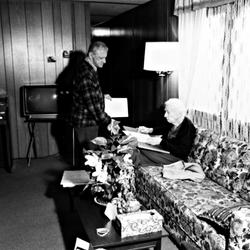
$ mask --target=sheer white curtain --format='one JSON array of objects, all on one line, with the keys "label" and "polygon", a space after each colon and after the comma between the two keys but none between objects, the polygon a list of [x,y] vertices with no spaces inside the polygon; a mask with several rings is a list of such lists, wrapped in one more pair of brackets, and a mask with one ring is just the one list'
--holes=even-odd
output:
[{"label": "sheer white curtain", "polygon": [[180,71],[179,90],[181,99],[183,99],[189,108],[207,112],[213,114],[219,114],[221,109],[222,81],[223,71],[222,73],[223,62],[225,23],[225,10],[220,12],[218,7],[217,11],[210,9],[207,16],[207,10],[203,9],[179,15],[179,40],[181,45],[183,58]]},{"label": "sheer white curtain", "polygon": [[202,9],[195,11],[190,11],[179,14],[179,39],[182,50],[180,54],[184,55],[179,73],[179,89],[180,97],[186,104],[189,110],[190,116],[195,116],[198,125],[205,126],[214,129],[220,130],[220,119],[222,107],[222,98],[224,75],[223,69],[225,61],[224,55],[225,45],[226,21],[228,10],[227,6],[207,9]]},{"label": "sheer white curtain", "polygon": [[202,29],[206,13],[204,9],[197,11],[186,11],[179,14],[179,36],[180,50],[181,50],[180,54],[181,56],[179,74],[179,95],[181,99],[185,102],[187,106],[192,106],[191,101],[195,91],[195,87],[193,79],[195,72],[197,68],[197,63],[199,54],[202,49],[202,44],[200,38],[202,33]]}]

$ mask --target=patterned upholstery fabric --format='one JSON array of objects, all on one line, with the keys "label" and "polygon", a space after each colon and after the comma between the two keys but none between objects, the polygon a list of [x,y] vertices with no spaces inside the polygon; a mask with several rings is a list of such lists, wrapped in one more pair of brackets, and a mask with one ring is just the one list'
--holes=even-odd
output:
[{"label": "patterned upholstery fabric", "polygon": [[197,130],[197,134],[195,139],[194,144],[189,155],[188,160],[190,162],[195,162],[200,164],[205,152],[207,144],[212,140],[211,138],[213,135],[210,131],[203,129],[198,128]]},{"label": "patterned upholstery fabric", "polygon": [[230,227],[231,231],[230,229],[229,245],[230,249],[234,250],[238,249],[249,250],[250,248],[250,209],[244,207],[234,212],[231,220]]},{"label": "patterned upholstery fabric", "polygon": [[247,173],[244,183],[240,192],[240,196],[245,199],[249,201],[250,201],[250,174],[248,171],[248,175]]},{"label": "patterned upholstery fabric", "polygon": [[[219,233],[210,225],[204,221],[200,220],[196,215],[196,213],[202,213],[203,209],[207,206],[209,199],[215,195],[220,201],[222,193],[214,193],[208,194],[210,183],[208,179],[205,179],[206,185],[202,185],[202,183],[196,183],[191,181],[169,180],[162,177],[161,171],[161,167],[141,167],[136,174],[136,181],[138,196],[142,203],[151,208],[155,208],[163,215],[166,229],[168,230],[171,236],[175,238],[176,242],[186,241],[194,243],[195,242],[199,247],[206,246],[204,249],[209,250],[225,250],[225,237],[223,234],[223,230]],[[202,199],[196,199],[200,191],[198,187],[203,187],[202,193],[204,194]],[[208,205],[209,209],[213,207],[213,205]],[[184,183],[185,187],[182,186]]]},{"label": "patterned upholstery fabric", "polygon": [[207,177],[200,183],[187,180],[171,180],[162,177],[162,167],[157,166],[143,167],[136,170],[136,183],[138,195],[142,202],[150,208],[155,208],[164,216],[166,227],[172,236],[176,238],[177,242],[186,241],[195,244],[202,249],[210,250],[223,250],[227,249],[234,250],[250,250],[250,149],[249,145],[244,142],[221,136],[212,131],[199,129],[194,145],[189,157],[189,161],[199,163],[202,167]]},{"label": "patterned upholstery fabric", "polygon": [[[189,160],[197,162],[201,165],[207,177],[208,177],[222,186],[235,193],[239,193],[242,198],[250,201],[250,183],[249,179],[250,173],[250,147],[247,143],[234,139],[227,137],[221,137],[217,134],[211,131],[205,130],[199,130],[198,133],[199,133],[198,138],[202,138],[195,142],[194,147],[192,151],[192,155]],[[201,152],[199,159],[192,157],[199,152]]]},{"label": "patterned upholstery fabric", "polygon": [[246,208],[250,209],[250,204],[243,205],[245,204],[242,203],[240,204],[231,206],[223,207],[215,207],[207,211],[200,215],[201,218],[205,218],[220,225],[222,227],[226,229],[228,229],[230,225],[231,220],[233,216],[236,212],[241,210],[242,208]]}]

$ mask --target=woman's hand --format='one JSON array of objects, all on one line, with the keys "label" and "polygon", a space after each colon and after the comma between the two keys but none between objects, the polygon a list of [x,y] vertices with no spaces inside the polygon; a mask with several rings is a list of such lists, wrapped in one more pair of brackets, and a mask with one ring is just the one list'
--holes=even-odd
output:
[{"label": "woman's hand", "polygon": [[149,128],[144,126],[139,126],[138,128],[138,132],[141,133],[148,134],[153,132],[153,128]]},{"label": "woman's hand", "polygon": [[158,137],[151,137],[147,139],[146,143],[152,145],[159,145],[161,143],[162,139],[163,138],[156,136]]}]

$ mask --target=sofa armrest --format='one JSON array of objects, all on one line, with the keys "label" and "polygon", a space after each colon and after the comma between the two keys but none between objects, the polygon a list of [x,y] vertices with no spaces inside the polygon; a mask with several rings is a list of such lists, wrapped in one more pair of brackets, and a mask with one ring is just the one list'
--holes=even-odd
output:
[{"label": "sofa armrest", "polygon": [[233,212],[230,223],[230,232],[228,245],[228,249],[233,250],[241,250],[250,249],[250,206],[248,207],[243,207],[238,210]]}]

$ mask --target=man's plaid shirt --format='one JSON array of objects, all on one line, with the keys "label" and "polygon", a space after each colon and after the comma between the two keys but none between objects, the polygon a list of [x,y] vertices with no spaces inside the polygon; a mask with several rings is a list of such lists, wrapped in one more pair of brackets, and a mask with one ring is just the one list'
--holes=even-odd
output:
[{"label": "man's plaid shirt", "polygon": [[79,67],[79,71],[76,77],[73,85],[72,96],[73,100],[72,107],[71,122],[73,126],[78,128],[82,127],[86,127],[98,125],[107,125],[111,122],[111,117],[107,115],[104,111],[104,98],[99,82],[98,74],[89,63],[83,60],[81,66]]}]

